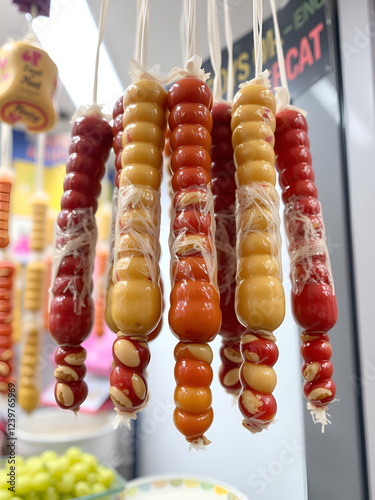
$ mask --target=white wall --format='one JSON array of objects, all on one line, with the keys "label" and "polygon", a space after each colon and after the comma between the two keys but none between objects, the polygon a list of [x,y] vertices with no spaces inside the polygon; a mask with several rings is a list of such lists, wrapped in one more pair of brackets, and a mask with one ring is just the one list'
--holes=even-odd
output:
[{"label": "white wall", "polygon": [[374,207],[375,187],[375,171],[374,167],[375,147],[374,69],[374,48],[373,44],[374,26],[374,15],[369,8],[370,2],[366,0],[352,2],[338,0],[340,27],[340,36],[343,73],[344,98],[346,117],[346,130],[351,212],[351,226],[353,234],[355,283],[356,287],[356,302],[358,317],[361,369],[361,380],[357,380],[357,388],[362,391],[364,405],[365,427],[368,465],[372,498],[375,498],[375,350],[374,307],[375,293],[374,289],[375,277],[374,254],[375,242]]}]

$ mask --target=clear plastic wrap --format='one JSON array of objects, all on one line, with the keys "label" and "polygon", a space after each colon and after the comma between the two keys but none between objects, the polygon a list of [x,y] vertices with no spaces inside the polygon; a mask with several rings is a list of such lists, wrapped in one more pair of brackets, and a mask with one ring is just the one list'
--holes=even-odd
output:
[{"label": "clear plastic wrap", "polygon": [[118,187],[115,186],[113,193],[112,206],[112,212],[111,227],[109,241],[109,254],[107,262],[107,266],[106,275],[107,276],[105,288],[106,288],[105,305],[105,320],[107,325],[113,332],[117,332],[117,328],[113,321],[111,313],[111,301],[113,285],[113,267],[114,261],[115,241],[116,219],[117,208],[118,192]]},{"label": "clear plastic wrap", "polygon": [[254,182],[250,184],[239,186],[236,192],[236,209],[237,231],[237,256],[238,260],[237,275],[237,280],[241,280],[241,276],[243,272],[243,254],[242,247],[247,236],[251,233],[261,236],[267,233],[270,242],[269,255],[272,260],[265,262],[264,272],[268,275],[276,276],[282,282],[281,255],[281,244],[279,206],[279,197],[275,188],[269,183],[260,183]]},{"label": "clear plastic wrap", "polygon": [[[61,265],[65,258],[71,255],[75,258],[78,259],[74,274],[69,275],[62,293],[64,294],[68,291],[73,296],[74,310],[74,314],[80,315],[85,305],[87,297],[91,295],[91,276],[94,264],[97,235],[97,230],[92,207],[76,209],[70,212],[68,216],[65,228],[62,230],[59,225],[55,225],[54,249],[51,273],[50,306],[54,296],[53,287],[59,272]],[[79,279],[79,286],[76,285]]]},{"label": "clear plastic wrap", "polygon": [[[290,273],[293,294],[300,294],[305,286],[309,282],[321,282],[315,273],[314,266],[317,257],[326,264],[328,274],[326,278],[334,293],[334,285],[329,254],[327,246],[325,229],[321,207],[318,201],[319,208],[312,221],[308,214],[304,213],[303,206],[299,201],[303,199],[302,195],[301,197],[293,197],[285,207],[284,217],[289,241]],[[302,266],[303,273],[298,270],[298,266]]]},{"label": "clear plastic wrap", "polygon": [[[215,289],[219,293],[217,282],[217,256],[215,250],[215,242],[214,237],[216,229],[216,224],[214,214],[214,204],[211,186],[209,184],[204,188],[197,186],[191,186],[187,189],[178,192],[178,202],[173,204],[171,208],[171,226],[169,244],[171,259],[171,282],[172,288],[175,282],[178,267],[177,264],[180,258],[199,255],[203,257],[204,267],[201,265],[201,271],[207,274],[210,283]],[[190,220],[185,218],[185,223],[183,227],[176,229],[174,227],[175,221],[179,213],[184,210],[188,210],[188,207],[196,207],[189,210]],[[201,226],[201,222],[202,216],[208,216],[209,224],[209,228],[206,235],[202,233],[196,228]],[[195,280],[194,274],[192,274],[190,279]]]},{"label": "clear plastic wrap", "polygon": [[146,261],[147,265],[146,276],[151,278],[152,283],[156,284],[159,283],[160,273],[158,261],[160,257],[160,245],[159,241],[161,209],[160,204],[160,191],[150,190],[148,187],[148,192],[151,196],[154,202],[151,206],[144,200],[145,188],[142,186],[137,186],[124,179],[119,187],[116,220],[115,245],[113,269],[113,282],[119,281],[119,274],[126,272],[127,266],[126,264],[130,265],[131,260],[124,261],[121,257],[123,253],[127,256],[137,256],[142,255]]}]

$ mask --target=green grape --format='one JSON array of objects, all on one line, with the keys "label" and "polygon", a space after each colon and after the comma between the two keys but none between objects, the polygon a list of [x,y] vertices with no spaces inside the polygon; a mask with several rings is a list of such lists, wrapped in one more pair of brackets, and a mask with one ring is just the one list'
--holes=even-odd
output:
[{"label": "green grape", "polygon": [[88,495],[92,493],[92,489],[88,483],[82,481],[78,481],[80,482],[77,482],[74,488],[74,494],[78,497]]},{"label": "green grape", "polygon": [[4,489],[4,490],[8,490],[7,477],[7,473],[5,469],[1,469],[0,472],[0,491]]},{"label": "green grape", "polygon": [[[59,494],[53,486],[49,486],[46,491],[45,491],[43,496],[43,500],[60,500],[60,496]],[[14,500],[13,498],[12,500]]]},{"label": "green grape", "polygon": [[100,481],[104,484],[109,488],[115,478],[115,472],[103,466],[98,466],[98,471],[100,479]]},{"label": "green grape", "polygon": [[5,490],[0,490],[0,500],[12,500],[13,495],[11,491]]},{"label": "green grape", "polygon": [[44,471],[44,467],[42,461],[39,457],[33,456],[34,457],[30,457],[25,461],[24,465],[27,470],[28,474],[34,474],[38,472]]},{"label": "green grape", "polygon": [[53,450],[45,450],[40,456],[40,457],[42,461],[45,465],[54,460],[58,458],[58,454]]},{"label": "green grape", "polygon": [[62,474],[66,469],[67,468],[62,468],[61,463],[59,458],[50,461],[45,463],[45,467],[46,469],[50,474],[53,478],[57,478],[61,479]]},{"label": "green grape", "polygon": [[93,484],[92,487],[93,493],[105,492],[109,489],[102,483],[96,482],[98,483]]},{"label": "green grape", "polygon": [[70,493],[72,492],[74,488],[75,480],[74,475],[69,472],[64,472],[60,481],[57,482],[57,488],[60,493]]},{"label": "green grape", "polygon": [[27,494],[32,491],[32,476],[27,474],[25,475],[18,475],[17,473],[16,480],[15,493],[20,496],[23,495]]},{"label": "green grape", "polygon": [[88,483],[93,484],[97,483],[99,479],[99,475],[93,472],[89,472],[91,473],[88,473],[87,478],[86,478]]},{"label": "green grape", "polygon": [[81,462],[77,462],[70,466],[69,472],[74,475],[76,481],[85,480],[89,472],[87,464]]},{"label": "green grape", "polygon": [[40,500],[40,497],[38,493],[36,492],[31,492],[24,496],[24,499],[27,500]]},{"label": "green grape", "polygon": [[81,461],[82,451],[79,447],[73,446],[71,447],[70,447],[66,450],[65,455],[69,460],[71,464]]},{"label": "green grape", "polygon": [[11,496],[12,500],[23,500],[21,497],[17,496],[12,496],[12,498]]},{"label": "green grape", "polygon": [[39,492],[44,492],[48,487],[50,483],[50,476],[48,472],[38,472],[33,476],[32,480],[32,484],[34,491]]},{"label": "green grape", "polygon": [[46,464],[46,468],[55,479],[60,480],[63,474],[63,473],[67,472],[70,466],[70,462],[68,458],[65,456],[61,456],[51,462]]},{"label": "green grape", "polygon": [[89,453],[83,453],[82,456],[82,461],[87,464],[88,467],[91,472],[95,472],[96,471],[98,466],[98,462],[97,458],[93,455]]}]

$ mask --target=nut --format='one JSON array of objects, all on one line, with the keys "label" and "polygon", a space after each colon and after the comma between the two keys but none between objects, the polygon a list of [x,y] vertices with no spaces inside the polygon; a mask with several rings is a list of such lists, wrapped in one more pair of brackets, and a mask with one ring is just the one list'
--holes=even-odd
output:
[{"label": "nut", "polygon": [[146,394],[147,389],[143,380],[139,375],[134,373],[131,379],[133,388],[136,395],[139,399],[143,400]]},{"label": "nut", "polygon": [[59,402],[66,407],[69,407],[73,405],[74,401],[74,395],[72,389],[66,384],[62,383],[58,383],[56,387],[56,396]]},{"label": "nut", "polygon": [[118,360],[126,366],[133,368],[139,366],[140,362],[140,358],[137,347],[133,343],[128,340],[124,338],[119,338],[114,344],[114,353]]},{"label": "nut", "polygon": [[188,348],[191,353],[197,360],[205,362],[209,364],[211,364],[211,363],[213,359],[213,355],[212,350],[209,345],[205,344],[193,344],[188,344]]},{"label": "nut", "polygon": [[63,365],[59,365],[55,368],[54,373],[54,378],[64,380],[68,382],[73,381],[77,381],[79,377],[78,376],[78,375],[74,369],[68,366]]},{"label": "nut", "polygon": [[111,386],[109,392],[111,398],[115,405],[127,409],[127,408],[131,408],[133,405],[132,401],[120,390],[117,388],[113,386]]},{"label": "nut", "polygon": [[312,390],[308,396],[308,399],[311,401],[315,401],[322,400],[328,397],[332,396],[332,392],[328,389],[324,388],[317,388],[313,390]]},{"label": "nut", "polygon": [[272,367],[262,364],[257,364],[246,362],[241,367],[243,377],[248,385],[253,389],[260,392],[265,393],[272,393],[276,385],[277,379],[276,374]]},{"label": "nut", "polygon": [[241,353],[236,350],[233,348],[229,347],[225,347],[223,351],[224,354],[227,359],[232,362],[237,364],[242,362],[242,358]]},{"label": "nut", "polygon": [[314,380],[319,371],[319,364],[318,362],[314,362],[309,364],[308,364],[304,371],[303,372],[303,376],[306,381],[311,382]]},{"label": "nut", "polygon": [[223,381],[226,387],[231,387],[238,383],[239,379],[239,369],[237,368],[236,368],[229,370],[225,375]]},{"label": "nut", "polygon": [[260,409],[263,404],[262,400],[257,399],[253,392],[249,390],[244,390],[241,397],[242,399],[242,403],[245,408],[250,414],[254,415],[259,412]]},{"label": "nut", "polygon": [[79,366],[83,364],[85,362],[87,353],[86,354],[86,350],[83,350],[77,353],[71,353],[65,356],[64,361],[68,364],[74,366]]}]

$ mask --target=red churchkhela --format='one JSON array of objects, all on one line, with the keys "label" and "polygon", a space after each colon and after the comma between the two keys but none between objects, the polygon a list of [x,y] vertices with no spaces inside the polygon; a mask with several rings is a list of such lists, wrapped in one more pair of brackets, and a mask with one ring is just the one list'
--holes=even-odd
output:
[{"label": "red churchkhela", "polygon": [[54,268],[49,324],[50,333],[59,346],[55,354],[57,366],[55,370],[55,398],[59,407],[77,412],[88,394],[87,386],[83,379],[86,371],[84,364],[86,353],[81,344],[89,335],[93,325],[92,275],[93,267],[93,258],[96,242],[96,226],[94,217],[98,204],[97,199],[101,190],[100,181],[105,171],[105,163],[112,145],[112,130],[109,124],[101,115],[87,114],[76,119],[73,125],[64,184],[64,193],[61,200],[61,211],[57,220],[56,246],[54,253]]},{"label": "red churchkhela", "polygon": [[[302,368],[304,383],[303,392],[313,411],[320,408],[325,409],[335,397],[336,389],[332,378],[333,368],[330,360],[332,352],[327,332],[335,325],[337,318],[337,305],[328,252],[325,241],[325,233],[322,213],[314,178],[307,123],[303,115],[296,110],[284,109],[276,114],[275,149],[279,174],[279,182],[282,189],[282,197],[285,204],[285,220],[286,230],[289,241],[289,253],[291,261],[292,301],[293,316],[301,329],[301,354],[304,361]],[[323,417],[322,424],[326,423]]]}]

